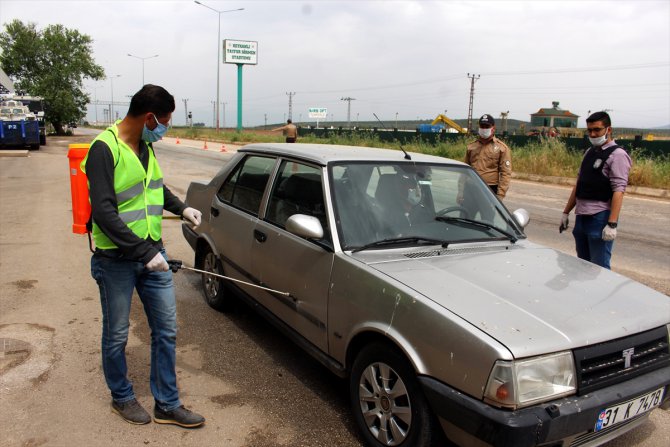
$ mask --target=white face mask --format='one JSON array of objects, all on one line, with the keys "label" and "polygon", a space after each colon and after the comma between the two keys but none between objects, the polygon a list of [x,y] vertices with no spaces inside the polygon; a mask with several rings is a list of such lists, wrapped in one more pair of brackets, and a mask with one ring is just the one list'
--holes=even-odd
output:
[{"label": "white face mask", "polygon": [[601,146],[605,144],[607,140],[607,131],[603,136],[597,137],[594,138],[589,136],[589,140],[592,146],[600,147]]},{"label": "white face mask", "polygon": [[408,190],[408,196],[407,198],[409,203],[413,206],[414,206],[418,205],[421,201],[421,193],[419,187],[411,189]]},{"label": "white face mask", "polygon": [[478,132],[479,136],[483,139],[487,139],[491,137],[493,132],[493,128],[479,128]]}]

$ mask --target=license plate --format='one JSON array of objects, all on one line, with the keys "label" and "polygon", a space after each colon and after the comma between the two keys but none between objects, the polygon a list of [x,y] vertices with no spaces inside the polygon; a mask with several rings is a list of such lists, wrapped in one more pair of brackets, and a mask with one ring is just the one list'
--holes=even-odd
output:
[{"label": "license plate", "polygon": [[623,422],[652,410],[660,405],[662,400],[664,388],[660,388],[656,390],[623,403],[602,410],[599,415],[595,427],[595,431],[599,431]]}]

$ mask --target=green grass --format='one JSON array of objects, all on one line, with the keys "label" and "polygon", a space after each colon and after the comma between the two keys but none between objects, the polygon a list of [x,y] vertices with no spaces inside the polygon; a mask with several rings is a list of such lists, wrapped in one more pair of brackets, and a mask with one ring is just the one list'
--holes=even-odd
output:
[{"label": "green grass", "polygon": [[[513,170],[519,173],[572,178],[576,177],[582,158],[581,153],[568,150],[560,140],[548,140],[541,143],[535,143],[520,147],[511,146]],[[670,189],[670,156],[649,158],[641,155],[640,151],[635,150],[630,154],[633,161],[633,166],[629,175],[629,185],[666,189]],[[241,144],[257,142],[283,142],[284,138],[281,133],[271,134],[250,131],[236,132],[222,131],[218,133],[213,129],[203,128],[171,128],[167,136]],[[459,139],[453,142],[432,144],[418,140],[402,145],[406,151],[430,154],[463,161],[467,145],[472,140],[472,136]],[[369,134],[361,134],[355,133],[343,135],[332,132],[325,138],[320,138],[310,135],[300,138],[300,143],[318,143],[401,149],[398,142],[383,142],[374,137],[370,138]]]}]

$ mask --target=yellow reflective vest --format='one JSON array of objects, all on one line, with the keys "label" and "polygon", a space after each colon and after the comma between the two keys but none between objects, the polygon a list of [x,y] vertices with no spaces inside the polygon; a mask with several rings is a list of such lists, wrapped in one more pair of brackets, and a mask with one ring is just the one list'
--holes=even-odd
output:
[{"label": "yellow reflective vest", "polygon": [[[116,196],[119,216],[124,223],[140,238],[145,239],[149,236],[156,241],[161,239],[163,205],[164,204],[163,177],[161,170],[154,155],[153,148],[149,146],[149,159],[146,172],[138,157],[130,147],[118,138],[118,129],[116,123],[97,136],[90,145],[98,141],[102,141],[108,146],[114,159],[114,188]],[[96,247],[103,249],[111,249],[118,248],[93,220],[92,233]],[[81,169],[85,173],[88,154],[81,163]]]}]

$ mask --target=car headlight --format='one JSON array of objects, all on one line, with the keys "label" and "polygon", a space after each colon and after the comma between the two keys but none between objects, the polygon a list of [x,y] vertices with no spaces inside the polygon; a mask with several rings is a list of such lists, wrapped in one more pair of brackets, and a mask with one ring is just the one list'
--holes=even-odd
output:
[{"label": "car headlight", "polygon": [[538,402],[551,400],[563,396],[575,393],[575,369],[572,353],[567,351],[549,355],[514,361],[497,361],[493,368],[487,384],[484,397],[486,401],[494,405],[514,409],[527,406]]}]

